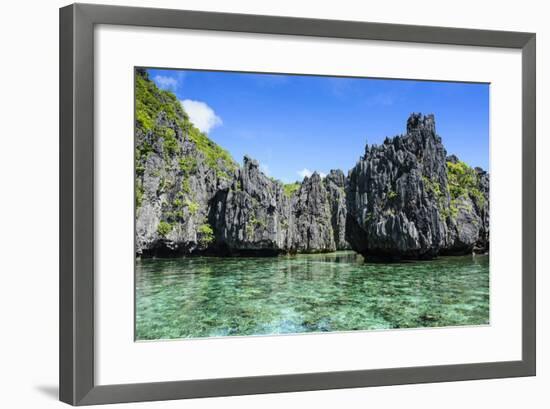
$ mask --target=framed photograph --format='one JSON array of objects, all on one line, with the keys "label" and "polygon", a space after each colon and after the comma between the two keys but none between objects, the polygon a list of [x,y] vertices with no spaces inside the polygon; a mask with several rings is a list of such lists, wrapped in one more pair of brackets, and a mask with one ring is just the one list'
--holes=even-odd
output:
[{"label": "framed photograph", "polygon": [[60,9],[60,400],[73,405],[81,405],[511,377],[535,376],[535,33],[526,33],[79,4]]}]

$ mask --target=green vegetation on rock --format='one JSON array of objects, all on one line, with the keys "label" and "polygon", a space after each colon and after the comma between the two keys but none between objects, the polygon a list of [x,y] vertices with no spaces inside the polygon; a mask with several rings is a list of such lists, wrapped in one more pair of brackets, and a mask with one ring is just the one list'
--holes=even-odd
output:
[{"label": "green vegetation on rock", "polygon": [[200,205],[199,204],[188,199],[186,199],[185,204],[188,208],[191,215],[192,215],[196,214],[200,207]]},{"label": "green vegetation on rock", "polygon": [[480,207],[484,206],[485,200],[483,194],[479,188],[477,174],[475,170],[462,161],[455,163],[448,161],[447,164],[447,175],[450,195],[451,197],[451,207],[455,206],[454,204],[459,197],[469,197]]},{"label": "green vegetation on rock", "polygon": [[176,137],[176,133],[172,128],[164,127],[156,127],[155,132],[156,136],[163,139],[163,149],[166,155],[172,156],[176,153],[179,147]]},{"label": "green vegetation on rock", "polygon": [[[198,151],[203,154],[207,165],[215,170],[218,177],[224,177],[228,178],[227,171],[232,171],[236,169],[237,165],[229,153],[214,142],[192,124],[177,98],[172,92],[159,89],[154,82],[150,80],[146,71],[138,70],[135,77],[136,81],[136,127],[146,134],[151,133],[155,139],[163,138],[163,150],[169,155],[177,153],[178,145],[176,137],[175,127],[179,128],[185,136],[194,143]],[[148,154],[153,149],[150,145],[146,146],[147,142],[143,142],[137,148],[139,152],[136,156],[137,161]],[[160,125],[156,122],[162,113],[169,125]]]},{"label": "green vegetation on rock", "polygon": [[295,183],[285,184],[284,185],[284,192],[287,197],[292,197],[299,189],[301,185],[297,182],[293,182]]},{"label": "green vegetation on rock", "polygon": [[144,165],[140,163],[141,164],[136,164],[135,170],[136,174],[136,175],[141,176],[143,175],[145,171],[145,167]]},{"label": "green vegetation on rock", "polygon": [[188,121],[184,126],[188,136],[195,144],[200,152],[202,152],[205,157],[206,164],[215,170],[218,177],[223,177],[223,168],[233,171],[237,168],[237,164],[234,161],[229,152],[222,148],[193,126],[191,122]]},{"label": "green vegetation on rock", "polygon": [[436,200],[437,206],[444,220],[451,216],[456,218],[456,213],[455,209],[450,208],[446,205],[445,194],[442,190],[441,185],[438,181],[434,181],[426,176],[422,176],[424,186],[427,192],[433,195]]},{"label": "green vegetation on rock", "polygon": [[139,144],[138,145],[136,149],[136,161],[145,160],[146,160],[150,153],[153,152],[153,148],[148,142],[144,141]]},{"label": "green vegetation on rock", "polygon": [[212,227],[207,223],[205,223],[198,227],[199,238],[199,242],[203,245],[207,245],[213,242],[214,238],[214,233]]},{"label": "green vegetation on rock", "polygon": [[136,100],[136,116],[137,126],[141,128],[145,133],[152,131],[155,126],[157,118],[160,112],[164,112],[168,121],[178,122],[188,118],[175,95],[171,92],[159,89],[149,78],[146,71],[137,71],[135,78]]},{"label": "green vegetation on rock", "polygon": [[144,191],[143,185],[141,183],[137,183],[136,185],[135,196],[135,202],[136,208],[140,208],[143,201]]},{"label": "green vegetation on rock", "polygon": [[162,237],[166,237],[172,230],[173,228],[172,224],[169,223],[165,221],[161,221],[158,226],[157,229],[158,234]]},{"label": "green vegetation on rock", "polygon": [[250,223],[255,226],[265,228],[267,225],[265,221],[263,220],[257,219],[255,215],[253,215],[250,219]]},{"label": "green vegetation on rock", "polygon": [[185,156],[179,159],[179,167],[181,171],[188,175],[196,171],[197,166],[197,162],[196,158],[189,156]]},{"label": "green vegetation on rock", "polygon": [[228,174],[228,173],[222,170],[218,169],[216,173],[218,179],[222,179],[230,182],[231,178]]},{"label": "green vegetation on rock", "polygon": [[189,194],[191,190],[190,187],[189,179],[185,178],[183,178],[181,182],[181,186],[182,192]]},{"label": "green vegetation on rock", "polygon": [[239,178],[236,182],[235,190],[237,191],[241,191],[243,190],[242,187],[242,182]]}]

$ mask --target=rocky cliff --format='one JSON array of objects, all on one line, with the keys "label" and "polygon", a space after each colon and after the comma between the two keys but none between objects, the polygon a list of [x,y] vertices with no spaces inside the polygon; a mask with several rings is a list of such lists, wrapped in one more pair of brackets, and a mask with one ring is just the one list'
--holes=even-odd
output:
[{"label": "rocky cliff", "polygon": [[316,173],[302,182],[286,186],[260,172],[258,161],[246,156],[242,167],[236,164],[227,152],[213,142],[193,125],[173,94],[158,89],[144,71],[136,71],[136,253],[142,256],[174,256],[192,254],[269,255],[299,252],[323,252],[349,248],[345,238],[346,207],[344,189],[345,178],[341,171],[334,171],[324,180]]},{"label": "rocky cliff", "polygon": [[363,255],[388,259],[411,258],[428,258],[441,254],[462,254],[474,251],[487,251],[489,244],[489,175],[481,169],[472,169],[454,156],[447,156],[440,137],[436,134],[434,116],[411,115],[407,123],[407,133],[387,140],[380,146],[367,146],[364,154],[346,177],[341,170],[332,170],[323,178],[317,172],[300,182],[288,185],[267,176],[260,169],[258,162],[247,156],[240,167],[228,153],[196,128],[172,93],[158,89],[144,70],[136,70],[136,145],[135,162],[136,184],[136,253],[141,256],[177,256],[193,254],[240,255],[274,255],[282,253],[326,252],[352,248]]},{"label": "rocky cliff", "polygon": [[210,140],[193,125],[173,94],[159,89],[149,79],[145,71],[136,71],[136,142],[135,163],[136,185],[135,189],[136,209],[136,250],[138,254],[146,256],[182,255],[205,250],[209,248],[214,239],[214,233],[209,221],[209,204],[216,194],[230,185],[238,171],[238,167],[229,154]]},{"label": "rocky cliff", "polygon": [[341,170],[331,170],[328,175],[324,178],[323,182],[328,194],[328,199],[330,208],[331,222],[336,249],[340,250],[349,249],[351,248],[346,238],[346,223],[347,215],[346,190],[347,178]]},{"label": "rocky cliff", "polygon": [[210,215],[216,235],[214,246],[218,252],[225,254],[275,254],[287,251],[292,228],[291,211],[291,199],[285,195],[283,185],[267,177],[260,171],[258,162],[245,156],[243,167],[237,170],[232,185],[224,189],[220,189],[211,203]]},{"label": "rocky cliff", "polygon": [[419,114],[414,114],[407,120],[407,134],[386,139],[382,145],[366,147],[365,154],[350,172],[347,193],[348,215],[346,229],[346,238],[355,251],[372,258],[395,259],[407,258],[412,259],[430,258],[440,254],[464,254],[474,251],[486,251],[488,247],[489,222],[488,218],[489,194],[488,175],[480,169],[474,170],[454,156],[448,157],[440,137],[436,134],[434,115],[423,116]]}]

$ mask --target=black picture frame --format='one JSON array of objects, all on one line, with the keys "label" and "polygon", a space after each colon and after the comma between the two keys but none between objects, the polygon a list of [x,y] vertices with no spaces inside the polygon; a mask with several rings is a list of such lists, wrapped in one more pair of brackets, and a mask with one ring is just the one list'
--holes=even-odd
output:
[{"label": "black picture frame", "polygon": [[[283,392],[494,378],[535,376],[536,360],[535,276],[536,228],[535,202],[536,94],[536,35],[532,33],[465,29],[252,15],[82,4],[73,4],[60,9],[60,283],[60,400],[73,405],[81,405]],[[94,26],[98,24],[122,25],[324,37],[509,48],[522,50],[522,62],[522,360],[514,361],[317,373],[112,385],[96,385],[94,378],[94,82]]]}]

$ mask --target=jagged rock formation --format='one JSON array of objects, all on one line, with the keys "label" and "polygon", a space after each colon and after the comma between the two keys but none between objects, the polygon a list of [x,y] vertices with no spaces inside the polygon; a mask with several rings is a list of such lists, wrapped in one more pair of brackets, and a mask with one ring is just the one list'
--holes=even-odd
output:
[{"label": "jagged rock formation", "polygon": [[286,192],[282,183],[266,176],[260,171],[258,162],[245,156],[243,167],[239,167],[226,152],[193,126],[188,117],[172,94],[158,89],[143,70],[136,73],[136,141],[136,253],[142,256],[173,256],[202,253],[240,255],[270,255],[299,252],[323,252],[349,248],[345,238],[346,209],[344,189],[345,179],[341,171],[334,171],[323,181],[317,173],[306,179],[292,192]]},{"label": "jagged rock formation", "polygon": [[449,229],[448,245],[441,250],[441,254],[462,254],[474,251],[488,251],[489,245],[489,175],[480,168],[472,169],[459,160],[454,154],[446,158],[449,183],[449,190],[451,197],[451,212],[447,222]]},{"label": "jagged rock formation", "polygon": [[238,167],[226,151],[216,145],[191,124],[188,117],[173,94],[158,89],[144,71],[137,71],[136,76],[136,152],[135,161],[136,185],[135,189],[136,207],[136,251],[138,255],[153,256],[182,255],[205,250],[210,246],[213,240],[213,232],[208,220],[209,203],[217,192],[230,185]]},{"label": "jagged rock formation", "polygon": [[310,178],[306,177],[297,190],[290,195],[285,192],[283,184],[266,176],[260,171],[258,162],[245,156],[243,167],[236,172],[233,184],[229,187],[218,191],[210,206],[210,219],[216,233],[216,239],[213,246],[218,254],[254,254],[269,255],[281,253],[309,252],[324,252],[348,248],[342,236],[345,225],[345,198],[343,194],[339,196],[331,196],[331,188],[326,188],[319,175],[315,172]]},{"label": "jagged rock formation", "polygon": [[296,196],[293,197],[292,210],[293,228],[291,240],[292,242],[292,250],[298,252],[321,252],[336,251],[336,247],[335,236],[332,221],[332,208],[330,198],[322,180],[318,173],[313,173],[309,178],[305,177]]},{"label": "jagged rock formation", "polygon": [[341,250],[349,249],[351,248],[346,239],[346,221],[347,217],[346,190],[347,179],[343,172],[342,170],[331,170],[323,181],[325,187],[328,193],[328,198],[330,206],[331,221],[336,249]]},{"label": "jagged rock formation", "polygon": [[488,243],[488,175],[482,171],[476,172],[455,157],[447,158],[441,139],[435,132],[435,123],[433,115],[425,116],[414,114],[407,120],[407,134],[388,139],[380,146],[366,147],[365,154],[350,172],[347,194],[348,216],[346,228],[346,236],[353,249],[368,257],[378,257],[386,259],[408,259],[430,258],[439,254],[464,254],[472,251],[476,245],[478,250],[487,250]]},{"label": "jagged rock formation", "polygon": [[285,194],[282,184],[274,182],[260,171],[258,162],[248,157],[244,157],[244,167],[236,172],[234,181],[230,187],[218,191],[210,207],[210,219],[216,233],[216,239],[214,245],[218,252],[225,254],[275,254],[286,251],[289,247],[289,240],[291,224],[290,200]]},{"label": "jagged rock formation", "polygon": [[481,168],[477,167],[474,169],[476,173],[478,183],[477,183],[482,199],[479,201],[479,197],[475,197],[474,206],[476,206],[477,212],[481,219],[481,224],[478,239],[475,245],[474,250],[478,252],[488,252],[489,250],[490,216],[489,207],[489,187],[490,181],[489,174]]},{"label": "jagged rock formation", "polygon": [[447,157],[440,137],[436,135],[434,117],[412,114],[407,123],[407,133],[387,140],[380,146],[367,146],[364,155],[346,177],[341,170],[332,170],[325,178],[316,173],[295,184],[286,185],[261,173],[258,161],[245,156],[242,167],[236,164],[229,154],[196,128],[172,93],[158,89],[144,70],[137,70],[136,78],[136,254],[143,256],[178,256],[192,254],[238,255],[274,255],[282,253],[326,252],[351,248],[365,256],[389,259],[412,258],[428,258],[441,254],[463,254],[473,251],[487,251],[489,244],[489,175],[480,168],[472,169],[454,156]]}]

